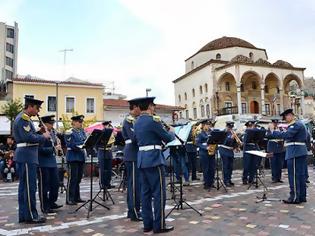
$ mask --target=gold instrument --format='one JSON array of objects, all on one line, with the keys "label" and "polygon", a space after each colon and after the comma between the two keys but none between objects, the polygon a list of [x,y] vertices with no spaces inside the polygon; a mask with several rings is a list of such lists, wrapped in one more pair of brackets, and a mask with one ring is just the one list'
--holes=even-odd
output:
[{"label": "gold instrument", "polygon": [[212,156],[215,155],[216,147],[217,149],[217,144],[209,144],[208,147],[208,155]]},{"label": "gold instrument", "polygon": [[243,146],[243,143],[238,136],[236,132],[232,129],[231,128],[231,132],[234,137],[235,141],[236,141],[238,146],[241,147]]},{"label": "gold instrument", "polygon": [[195,146],[196,143],[196,138],[198,135],[202,130],[202,125],[200,124],[198,125],[194,125],[192,128],[192,141]]}]

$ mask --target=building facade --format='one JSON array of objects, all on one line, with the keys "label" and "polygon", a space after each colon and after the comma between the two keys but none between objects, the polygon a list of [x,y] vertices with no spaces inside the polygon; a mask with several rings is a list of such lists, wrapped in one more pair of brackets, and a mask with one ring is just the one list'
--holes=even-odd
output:
[{"label": "building facade", "polygon": [[185,107],[183,114],[184,118],[190,118],[197,119],[226,114],[251,114],[276,115],[286,108],[292,107],[297,114],[303,115],[304,107],[304,94],[303,89],[305,68],[296,67],[285,61],[279,60],[273,63],[269,63],[267,53],[265,49],[255,47],[254,45],[242,39],[231,37],[223,37],[212,41],[204,46],[195,54],[185,60],[185,74],[173,81],[175,89],[175,102],[177,106]]},{"label": "building facade", "polygon": [[10,26],[5,24],[5,23],[0,22],[0,81],[3,83],[5,80],[14,78],[16,76],[17,70],[17,65],[18,45],[18,24],[15,22],[14,26]]},{"label": "building facade", "polygon": [[21,99],[22,102],[25,96],[33,97],[44,101],[40,114],[41,115],[56,115],[58,119],[64,116],[71,117],[73,113],[83,114],[88,119],[95,119],[98,121],[103,121],[103,96],[104,86],[101,84],[91,83],[83,81],[79,82],[73,82],[73,80],[55,81],[40,79],[28,76],[19,76],[7,82],[8,92],[7,99]]},{"label": "building facade", "polygon": [[[124,119],[129,112],[129,104],[127,100],[121,99],[105,99],[103,100],[104,104],[104,119],[112,121],[112,122],[114,126],[121,125]],[[171,123],[173,117],[175,113],[179,116],[178,112],[179,112],[183,109],[180,107],[168,105],[157,104],[156,107],[156,114],[160,116],[162,120],[168,123]]]}]

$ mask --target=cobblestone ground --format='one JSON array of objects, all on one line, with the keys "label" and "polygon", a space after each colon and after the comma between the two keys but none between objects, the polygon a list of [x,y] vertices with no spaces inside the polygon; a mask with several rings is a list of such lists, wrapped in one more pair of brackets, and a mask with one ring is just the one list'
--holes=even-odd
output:
[{"label": "cobblestone ground", "polygon": [[[175,230],[168,235],[244,235],[248,236],[253,235],[315,235],[314,219],[315,215],[315,207],[314,187],[315,179],[313,168],[309,168],[311,183],[308,188],[308,202],[301,205],[286,205],[278,201],[266,201],[262,203],[256,203],[256,196],[262,196],[262,185],[257,189],[253,188],[249,190],[241,184],[241,171],[235,171],[233,180],[236,184],[234,188],[229,188],[227,194],[222,190],[214,190],[209,193],[202,189],[202,182],[194,182],[188,187],[184,187],[184,198],[195,208],[202,212],[202,217],[190,209],[176,210],[168,217],[167,223],[175,226]],[[125,215],[126,210],[125,193],[119,192],[115,189],[110,190],[116,205],[107,200],[104,204],[110,207],[109,211],[98,206],[92,213],[89,219],[86,218],[87,210],[83,208],[74,214],[75,206],[65,206],[56,213],[47,216],[48,222],[44,225],[29,225],[17,223],[17,183],[0,183],[0,235],[84,235],[88,236],[117,235],[143,235],[141,222],[130,222]],[[285,199],[288,194],[288,185],[286,171],[284,172],[284,184],[271,184],[270,171],[265,171],[266,175],[264,181],[269,189],[267,197]],[[89,179],[85,178],[81,186],[82,198],[89,199]],[[174,200],[167,200],[167,213],[174,204]],[[61,193],[58,202],[64,204],[66,195]],[[119,180],[114,180],[115,185],[119,185]],[[97,178],[94,182],[97,191]]]}]

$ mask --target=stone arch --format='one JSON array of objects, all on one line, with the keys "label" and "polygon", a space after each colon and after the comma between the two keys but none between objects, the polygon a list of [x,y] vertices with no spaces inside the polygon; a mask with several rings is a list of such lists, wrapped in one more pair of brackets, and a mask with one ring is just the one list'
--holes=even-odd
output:
[{"label": "stone arch", "polygon": [[[234,76],[230,73],[226,72],[219,77],[217,85],[219,87],[217,88],[220,92],[236,92],[236,80]],[[227,88],[226,83],[230,83],[230,89],[231,90],[227,91]]]},{"label": "stone arch", "polygon": [[283,80],[283,89],[286,95],[290,90],[290,85],[292,81],[297,83],[296,84],[298,85],[298,89],[300,89],[300,91],[303,87],[303,80],[301,79],[296,75],[292,73],[287,75],[286,75]]}]

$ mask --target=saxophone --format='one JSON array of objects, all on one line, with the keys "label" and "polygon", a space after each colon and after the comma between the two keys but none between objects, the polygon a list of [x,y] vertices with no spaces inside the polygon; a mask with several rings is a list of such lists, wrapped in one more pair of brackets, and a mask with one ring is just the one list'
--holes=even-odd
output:
[{"label": "saxophone", "polygon": [[209,144],[208,149],[208,155],[212,156],[215,155],[216,147],[217,149],[217,144]]},{"label": "saxophone", "polygon": [[202,131],[202,125],[200,124],[198,125],[194,125],[192,128],[192,141],[195,146],[196,144],[196,138],[198,134]]}]

